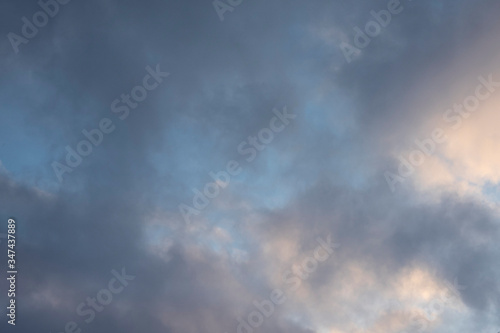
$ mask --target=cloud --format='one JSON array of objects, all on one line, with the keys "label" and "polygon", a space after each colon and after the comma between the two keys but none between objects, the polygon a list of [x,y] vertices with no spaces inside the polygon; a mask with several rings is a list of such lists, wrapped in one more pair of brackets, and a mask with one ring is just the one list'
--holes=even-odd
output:
[{"label": "cloud", "polygon": [[[18,224],[19,295],[19,331],[63,331],[66,323],[75,320],[82,329],[94,332],[235,332],[239,318],[254,310],[253,300],[264,300],[274,288],[283,287],[283,273],[312,254],[318,236],[332,235],[341,245],[259,329],[270,332],[398,332],[412,326],[412,313],[421,313],[455,279],[468,288],[429,325],[436,332],[491,329],[498,325],[498,201],[492,188],[499,182],[496,133],[498,96],[494,95],[457,130],[447,129],[448,140],[393,195],[383,177],[384,171],[398,168],[397,155],[412,152],[415,137],[421,138],[443,123],[442,112],[471,93],[479,76],[494,72],[498,59],[496,36],[499,6],[496,1],[438,1],[404,2],[405,9],[351,64],[346,63],[337,43],[353,35],[353,27],[368,22],[370,11],[385,8],[387,1],[326,2],[244,2],[221,23],[210,2],[134,1],[71,2],[16,55],[5,37],[0,47],[2,76],[0,83],[0,152],[2,159],[0,178],[0,212],[3,220],[15,215]],[[189,225],[184,224],[177,205],[192,199],[192,190],[211,181],[209,172],[223,169],[229,160],[243,161],[235,147],[270,123],[271,109],[285,106],[298,117]],[[76,145],[83,138],[82,129],[92,130],[104,116],[113,120],[117,129],[60,185],[51,167],[51,161],[65,159],[65,145]],[[113,100],[142,82],[145,67],[158,64],[172,75],[122,122],[110,109]],[[75,312],[78,305],[108,285],[111,270],[125,268],[137,278],[88,324]],[[7,1],[4,32],[20,30],[23,17],[39,9],[36,3]]]}]

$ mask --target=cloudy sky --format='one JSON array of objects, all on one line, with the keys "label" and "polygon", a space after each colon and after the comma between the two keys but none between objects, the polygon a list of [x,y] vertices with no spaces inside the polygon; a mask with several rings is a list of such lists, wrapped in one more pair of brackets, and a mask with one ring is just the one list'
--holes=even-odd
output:
[{"label": "cloudy sky", "polygon": [[[304,1],[196,0],[104,1],[5,0],[1,2],[0,83],[0,220],[2,332],[64,332],[309,333],[498,332],[500,328],[500,245],[500,160],[498,152],[500,141],[500,2],[493,0],[316,0]],[[16,326],[7,323],[7,219],[16,220]]]}]

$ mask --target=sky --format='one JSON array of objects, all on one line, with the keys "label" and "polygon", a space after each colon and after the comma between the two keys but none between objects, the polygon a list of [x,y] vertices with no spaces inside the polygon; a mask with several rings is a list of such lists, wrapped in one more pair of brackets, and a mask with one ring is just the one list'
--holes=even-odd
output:
[{"label": "sky", "polygon": [[[2,332],[98,333],[102,332],[243,333],[371,333],[462,332],[497,333],[500,329],[500,245],[500,154],[500,84],[499,1],[490,0],[361,0],[345,1],[153,0],[147,1],[3,0],[1,7],[0,73],[0,220]],[[15,296],[9,296],[8,264],[8,219],[15,220]],[[15,299],[15,317],[9,316],[11,300]]]}]

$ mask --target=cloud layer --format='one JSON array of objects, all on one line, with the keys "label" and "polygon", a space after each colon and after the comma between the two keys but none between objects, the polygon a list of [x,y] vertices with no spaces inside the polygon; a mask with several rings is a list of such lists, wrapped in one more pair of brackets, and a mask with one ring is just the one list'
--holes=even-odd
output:
[{"label": "cloud layer", "polygon": [[[496,90],[467,117],[454,111],[448,115],[463,117],[458,129],[442,115],[473,94],[481,76],[500,82],[498,32],[499,3],[492,0],[470,1],[400,1],[401,12],[349,63],[339,46],[344,42],[354,45],[357,27],[363,28],[373,17],[371,11],[387,10],[389,1],[243,1],[221,19],[210,1],[106,1],[68,2],[16,53],[7,36],[10,31],[22,36],[23,16],[30,20],[41,7],[34,1],[8,1],[4,3],[0,101],[0,217],[6,222],[11,215],[17,220],[18,316],[14,330],[60,332],[72,321],[84,332],[238,332],[333,332],[498,332],[500,296],[498,254],[500,181],[498,153],[500,91]],[[81,132],[96,129],[103,118],[110,119],[116,128],[59,182],[52,162],[66,163],[66,145],[75,149],[86,136]],[[227,183],[219,182],[219,193],[187,224],[178,208],[182,204],[193,206],[194,191],[213,181],[209,173],[225,170],[229,161],[236,161],[242,170]],[[77,311],[78,305],[97,295],[122,268],[135,277],[89,324]],[[152,67],[171,74],[134,107],[127,103],[130,115],[122,120],[112,106],[114,100],[132,95]],[[256,157],[250,161],[237,149],[242,141],[257,140],[277,111],[285,108],[297,116],[267,144],[255,147]],[[447,138],[408,176],[399,176],[400,156],[407,158],[418,147],[414,141],[431,137],[434,129],[442,128]],[[299,284],[259,327],[241,325],[274,290],[287,290],[295,283]],[[319,238],[329,236],[339,247],[304,278],[304,263],[315,254]],[[387,171],[401,177],[392,192],[384,175]],[[5,280],[0,283],[2,293],[9,288]]]}]

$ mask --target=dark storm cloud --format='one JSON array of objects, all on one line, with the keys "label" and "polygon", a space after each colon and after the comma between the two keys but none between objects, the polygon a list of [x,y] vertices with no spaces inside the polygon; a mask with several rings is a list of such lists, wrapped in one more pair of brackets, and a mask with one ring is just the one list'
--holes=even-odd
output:
[{"label": "dark storm cloud", "polygon": [[[145,3],[134,1],[81,2],[72,0],[16,55],[5,37],[1,45],[2,144],[2,163],[8,171],[0,177],[1,218],[14,215],[19,223],[19,310],[18,329],[24,332],[62,331],[66,322],[75,320],[84,331],[99,332],[200,332],[234,332],[238,317],[247,314],[253,300],[262,298],[272,286],[265,271],[272,261],[261,250],[260,240],[274,246],[276,237],[291,230],[298,234],[302,251],[314,248],[315,235],[330,232],[343,244],[339,262],[323,265],[311,279],[312,290],[336,280],[335,266],[360,257],[397,271],[412,261],[429,262],[446,281],[458,277],[468,288],[462,293],[466,305],[479,311],[498,302],[498,285],[493,278],[496,250],[467,244],[468,231],[491,238],[498,233],[493,215],[482,205],[452,197],[443,202],[424,205],[413,202],[411,189],[395,199],[375,172],[387,168],[377,139],[392,126],[403,131],[411,122],[425,116],[403,106],[413,98],[410,88],[427,79],[427,75],[495,26],[498,5],[492,1],[429,1],[405,3],[405,10],[351,65],[344,62],[339,49],[308,41],[318,22],[352,36],[352,26],[367,23],[370,11],[384,8],[386,1],[325,2],[243,2],[221,22],[209,1],[153,1]],[[236,239],[249,237],[244,246],[252,260],[240,264],[196,242],[200,232],[213,231],[212,226],[194,232],[185,227],[156,236],[173,242],[164,255],[151,250],[150,217],[159,207],[171,215],[162,222],[167,226],[179,223],[178,204],[192,198],[191,188],[205,184],[209,171],[220,169],[228,160],[241,158],[236,151],[237,144],[268,124],[272,108],[285,106],[298,115],[296,126],[273,144],[273,150],[289,158],[270,163],[262,156],[246,168],[248,182],[229,185],[233,202],[252,205],[252,198],[266,195],[251,187],[257,179],[270,179],[278,190],[290,184],[297,189],[281,209],[256,209],[262,225],[248,222],[244,213],[237,213]],[[83,137],[81,130],[96,128],[103,117],[112,119],[117,128],[59,185],[51,167],[52,160],[64,160],[66,144],[74,147]],[[88,326],[75,313],[78,304],[107,286],[112,270],[124,267],[137,278]],[[172,74],[123,122],[109,109],[113,100],[142,82],[147,66],[157,66]],[[1,33],[20,32],[21,16],[30,16],[39,9],[35,2],[6,2]],[[289,319],[283,310],[266,321],[265,329],[274,332],[310,332],[309,327]],[[351,119],[356,123],[345,132],[331,131],[329,126]],[[6,136],[12,118],[22,124],[16,133]],[[338,98],[325,98],[311,107],[318,91]],[[339,70],[331,72],[332,60]]]}]

